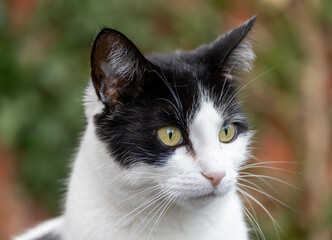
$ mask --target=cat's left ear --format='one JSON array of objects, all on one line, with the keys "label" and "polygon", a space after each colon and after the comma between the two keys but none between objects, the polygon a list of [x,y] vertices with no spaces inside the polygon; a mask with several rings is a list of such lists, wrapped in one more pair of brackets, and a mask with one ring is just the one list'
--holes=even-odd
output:
[{"label": "cat's left ear", "polygon": [[136,85],[138,85],[143,78],[143,76],[152,66],[150,62],[146,59],[135,45],[123,34],[111,28],[105,28],[98,34],[94,42],[91,55],[91,77],[97,95],[100,100],[111,109],[114,109],[118,103],[119,96],[124,92],[137,91]]},{"label": "cat's left ear", "polygon": [[242,72],[247,72],[252,70],[252,64],[255,59],[255,55],[252,49],[251,43],[247,36],[249,32],[252,28],[256,20],[257,16],[255,16],[250,19],[240,26],[236,28],[221,36],[210,44],[199,48],[195,51],[198,57],[204,60],[204,63],[208,65],[209,68],[219,72],[224,76],[228,75],[234,75],[239,74]]}]

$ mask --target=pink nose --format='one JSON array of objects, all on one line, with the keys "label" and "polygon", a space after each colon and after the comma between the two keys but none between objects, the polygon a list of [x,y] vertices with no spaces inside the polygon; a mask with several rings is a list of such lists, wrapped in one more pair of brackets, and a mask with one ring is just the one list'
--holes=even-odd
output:
[{"label": "pink nose", "polygon": [[222,179],[226,176],[226,172],[224,171],[220,171],[222,172],[217,172],[205,173],[201,172],[202,175],[206,178],[211,181],[212,186],[215,187],[219,185]]}]

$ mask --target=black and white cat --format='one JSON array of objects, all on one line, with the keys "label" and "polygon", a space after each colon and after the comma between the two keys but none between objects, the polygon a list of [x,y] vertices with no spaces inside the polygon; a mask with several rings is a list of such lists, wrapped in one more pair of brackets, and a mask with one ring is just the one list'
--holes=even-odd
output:
[{"label": "black and white cat", "polygon": [[16,240],[127,240],[135,239],[187,240],[245,240],[249,238],[240,199],[236,190],[238,171],[248,158],[248,147],[252,134],[249,130],[247,119],[237,100],[238,89],[236,79],[242,72],[251,70],[252,64],[255,57],[247,36],[255,21],[254,17],[241,26],[220,37],[211,44],[202,46],[192,51],[179,51],[169,54],[155,54],[143,56],[133,43],[121,33],[112,29],[103,29],[96,38],[92,49],[91,60],[92,73],[90,83],[87,88],[84,102],[87,125],[70,177],[64,213],[61,217],[48,221],[20,236]]}]

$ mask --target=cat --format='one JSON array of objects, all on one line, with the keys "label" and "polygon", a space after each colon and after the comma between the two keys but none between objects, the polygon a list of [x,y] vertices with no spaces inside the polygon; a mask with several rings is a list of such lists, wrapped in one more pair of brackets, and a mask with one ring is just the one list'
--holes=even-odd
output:
[{"label": "cat", "polygon": [[168,239],[245,240],[249,239],[249,229],[246,223],[240,197],[236,191],[236,187],[239,168],[246,163],[249,156],[248,148],[252,135],[247,118],[236,97],[239,91],[238,79],[243,73],[251,70],[255,57],[248,35],[256,20],[256,15],[243,24],[220,37],[210,44],[201,46],[191,51],[178,51],[168,54],[154,54],[143,56],[137,47],[123,34],[113,29],[107,28],[100,31],[93,44],[91,56],[91,77],[85,92],[84,102],[87,125],[71,172],[63,215],[42,224],[15,239],[20,240],[107,240],[153,239],[164,240]]}]

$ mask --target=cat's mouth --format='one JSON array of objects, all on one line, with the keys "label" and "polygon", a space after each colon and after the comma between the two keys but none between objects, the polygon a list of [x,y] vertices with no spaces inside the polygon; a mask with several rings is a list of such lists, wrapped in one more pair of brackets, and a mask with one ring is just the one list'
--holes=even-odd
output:
[{"label": "cat's mouth", "polygon": [[210,204],[215,200],[222,196],[218,192],[214,191],[211,192],[206,194],[205,194],[197,196],[193,196],[189,198],[188,199],[189,206],[192,206],[196,208],[201,208],[206,206]]},{"label": "cat's mouth", "polygon": [[216,193],[212,192],[210,192],[210,193],[194,197],[191,198],[191,200],[196,201],[206,202],[212,200],[217,197]]}]

